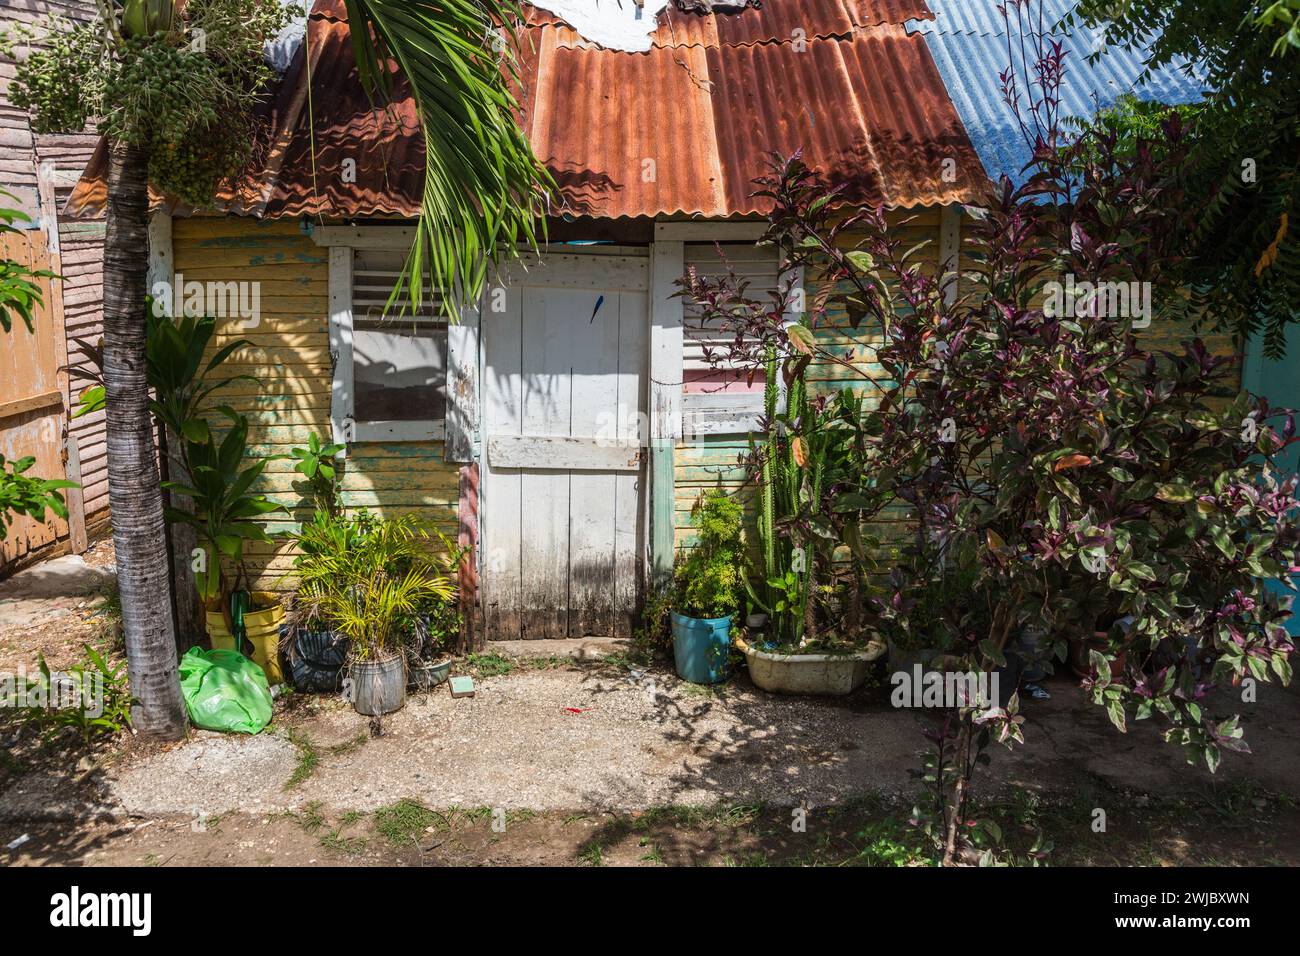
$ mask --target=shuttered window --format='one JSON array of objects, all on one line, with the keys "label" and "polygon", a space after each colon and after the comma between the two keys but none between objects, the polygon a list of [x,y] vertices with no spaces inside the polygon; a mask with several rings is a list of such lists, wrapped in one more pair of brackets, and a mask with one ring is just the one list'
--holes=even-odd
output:
[{"label": "shuttered window", "polygon": [[[716,280],[726,277],[731,270],[739,280],[748,281],[745,296],[762,302],[777,291],[779,278],[777,254],[771,246],[760,246],[753,243],[687,243],[684,250],[684,263],[687,268],[693,267],[699,276]],[[721,329],[717,320],[706,321],[687,299],[684,306],[683,349],[684,368],[689,371],[711,371],[725,367],[721,365],[711,366],[704,356],[705,347],[712,347],[716,356],[725,352],[727,344],[735,337]]]},{"label": "shuttered window", "polygon": [[415,440],[440,436],[446,410],[447,324],[437,292],[427,295],[418,313],[412,312],[407,298],[388,304],[406,255],[397,249],[352,249],[352,312],[351,345],[352,414],[356,440]]},{"label": "shuttered window", "polygon": [[[728,346],[734,339],[734,332],[723,331],[718,320],[706,321],[688,299],[684,304],[683,327],[683,427],[686,435],[735,434],[751,431],[763,410],[764,378],[760,371],[752,383],[748,381],[749,368],[734,368],[724,361]],[[737,279],[747,282],[744,295],[761,303],[776,293],[780,279],[777,254],[775,248],[748,243],[686,243],[684,250],[684,264],[703,277],[718,279],[734,273]],[[714,361],[710,362],[705,356],[706,348],[713,350]]]}]

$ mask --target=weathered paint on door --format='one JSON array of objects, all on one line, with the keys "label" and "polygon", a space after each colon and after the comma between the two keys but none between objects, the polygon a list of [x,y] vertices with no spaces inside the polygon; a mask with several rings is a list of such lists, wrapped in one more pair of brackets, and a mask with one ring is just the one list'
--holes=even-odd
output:
[{"label": "weathered paint on door", "polygon": [[648,330],[647,260],[640,256],[549,254],[543,262],[511,269],[500,289],[488,291],[482,322],[484,345],[482,447],[483,606],[489,639],[554,638],[629,634],[641,579],[644,453],[641,446]]}]

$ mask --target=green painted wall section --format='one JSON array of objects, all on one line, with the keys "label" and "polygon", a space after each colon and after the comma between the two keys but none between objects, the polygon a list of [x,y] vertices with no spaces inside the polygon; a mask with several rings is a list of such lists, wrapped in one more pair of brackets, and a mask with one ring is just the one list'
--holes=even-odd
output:
[{"label": "green painted wall section", "polygon": [[[1257,337],[1248,341],[1243,368],[1243,387],[1254,394],[1267,397],[1272,405],[1292,409],[1300,409],[1300,325],[1291,325],[1287,331],[1285,356],[1280,359],[1269,359],[1264,356],[1262,343]],[[1294,474],[1300,468],[1300,446],[1292,446],[1282,458],[1282,466]],[[1293,614],[1287,629],[1294,635],[1300,635],[1300,614]],[[1281,594],[1291,594],[1280,586],[1275,586],[1274,590]],[[1293,579],[1300,585],[1300,574]]]}]

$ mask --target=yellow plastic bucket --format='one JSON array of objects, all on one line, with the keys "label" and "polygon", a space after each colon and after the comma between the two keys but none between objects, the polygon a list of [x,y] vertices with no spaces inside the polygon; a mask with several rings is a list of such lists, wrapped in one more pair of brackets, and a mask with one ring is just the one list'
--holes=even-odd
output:
[{"label": "yellow plastic bucket", "polygon": [[[285,614],[277,594],[270,592],[251,592],[251,606],[264,609],[247,612],[244,617],[246,636],[253,647],[252,660],[262,668],[271,686],[284,682],[279,660],[278,641]],[[207,629],[213,649],[235,649],[234,639],[227,628],[222,611],[207,610],[205,614]]]}]

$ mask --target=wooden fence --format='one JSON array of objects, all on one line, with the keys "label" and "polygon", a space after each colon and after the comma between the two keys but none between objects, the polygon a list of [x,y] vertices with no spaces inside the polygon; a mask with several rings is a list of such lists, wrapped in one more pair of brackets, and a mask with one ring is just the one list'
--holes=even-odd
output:
[{"label": "wooden fence", "polygon": [[[7,335],[0,331],[0,453],[10,462],[30,456],[36,460],[28,474],[34,477],[80,479],[75,466],[67,468],[66,429],[68,403],[67,350],[61,300],[48,280],[42,283],[45,307],[35,315],[34,331],[29,332],[19,319]],[[0,574],[32,555],[66,540],[78,552],[85,550],[84,502],[80,489],[71,489],[65,493],[70,513],[67,522],[48,512],[42,522],[25,517],[17,518],[0,546]],[[58,255],[51,256],[44,231],[31,230],[0,237],[0,257],[15,260],[32,268],[59,271]]]}]

